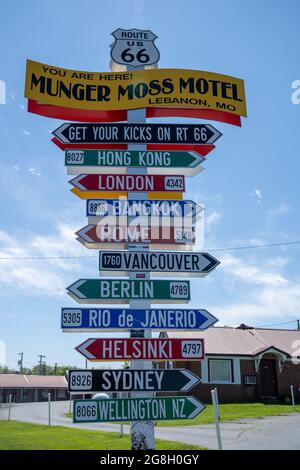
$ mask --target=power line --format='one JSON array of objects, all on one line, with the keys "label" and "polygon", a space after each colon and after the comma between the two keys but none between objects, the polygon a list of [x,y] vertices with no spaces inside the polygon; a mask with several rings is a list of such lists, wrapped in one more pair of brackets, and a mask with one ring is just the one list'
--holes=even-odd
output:
[{"label": "power line", "polygon": [[82,255],[84,256],[59,256],[39,257],[0,257],[0,260],[42,260],[61,259],[76,259],[89,258],[93,258],[97,257],[96,255],[86,256]]},{"label": "power line", "polygon": [[[254,249],[270,247],[281,246],[286,246],[300,244],[300,241],[293,241],[289,242],[283,242],[263,244],[250,245],[231,247],[217,248],[207,249],[205,250],[213,252],[222,251],[244,250],[246,249]],[[97,258],[97,255],[84,255],[80,256],[62,256],[32,257],[31,256],[27,257],[0,257],[0,260],[40,260],[73,259],[82,259]]]},{"label": "power line", "polygon": [[291,320],[286,322],[276,323],[265,325],[260,325],[255,327],[258,328],[266,328],[274,326],[278,326],[290,324],[295,323],[297,323],[297,327],[299,324],[299,320],[295,319],[296,320]]},{"label": "power line", "polygon": [[252,249],[268,247],[281,246],[285,246],[289,245],[300,244],[300,241],[293,241],[289,242],[275,243],[263,244],[251,245],[235,247],[220,248],[210,249],[207,251],[215,251],[213,252],[220,251],[230,251],[235,250]]}]

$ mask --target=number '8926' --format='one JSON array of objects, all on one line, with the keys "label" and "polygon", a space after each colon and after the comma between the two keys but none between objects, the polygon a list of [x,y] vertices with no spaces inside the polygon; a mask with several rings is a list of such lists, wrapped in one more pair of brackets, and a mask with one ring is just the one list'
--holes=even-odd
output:
[{"label": "number '8926'", "polygon": [[71,373],[70,371],[69,382],[70,389],[71,391],[78,390],[91,390],[92,386],[92,373],[89,371],[80,372],[72,371]]}]

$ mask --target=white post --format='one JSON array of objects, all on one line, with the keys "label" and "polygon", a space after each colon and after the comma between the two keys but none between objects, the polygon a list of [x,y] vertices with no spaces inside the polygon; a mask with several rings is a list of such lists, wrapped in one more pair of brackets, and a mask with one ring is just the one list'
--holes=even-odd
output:
[{"label": "white post", "polygon": [[222,446],[220,430],[219,415],[219,411],[216,394],[216,390],[214,389],[215,390],[211,390],[212,402],[213,403],[214,415],[216,430],[218,446],[218,450],[222,450]]},{"label": "white post", "polygon": [[12,398],[12,394],[9,394],[9,404],[8,417],[9,422],[11,418],[11,408]]},{"label": "white post", "polygon": [[70,391],[69,409],[69,413],[71,413],[72,409],[72,394]]},{"label": "white post", "polygon": [[220,411],[219,407],[218,394],[216,386],[215,388],[215,395],[217,407],[218,413],[218,419],[220,422]]},{"label": "white post", "polygon": [[[154,421],[135,421],[131,423],[131,446],[132,450],[151,450],[155,448],[154,429]],[[146,123],[146,108],[131,110],[127,110],[127,117],[128,123]],[[152,361],[147,361],[133,360],[131,363],[131,369],[152,369]],[[151,302],[147,301],[132,300],[130,303],[130,308],[136,308],[147,309],[151,308]],[[136,337],[151,338],[152,334],[151,330],[131,330],[130,335]],[[140,200],[149,198],[147,193],[133,192],[128,192],[128,199],[135,199]],[[141,246],[134,244],[128,244],[128,250],[148,251],[150,246]],[[135,398],[140,397],[153,397],[153,392],[134,392],[130,395]],[[143,144],[128,144],[128,150],[146,150],[147,146]],[[137,168],[128,168],[127,171],[128,175],[136,173],[143,174],[147,174],[147,168],[140,168],[137,173]],[[130,272],[128,276],[132,279],[136,279],[136,272]],[[144,273],[144,280],[150,279],[150,273]],[[144,67],[133,68],[128,65],[128,70],[144,69]]]},{"label": "white post", "polygon": [[295,406],[294,393],[294,389],[293,385],[290,385],[291,395],[292,405],[295,412]]},{"label": "white post", "polygon": [[51,394],[52,393],[48,392],[48,425],[51,426]]}]

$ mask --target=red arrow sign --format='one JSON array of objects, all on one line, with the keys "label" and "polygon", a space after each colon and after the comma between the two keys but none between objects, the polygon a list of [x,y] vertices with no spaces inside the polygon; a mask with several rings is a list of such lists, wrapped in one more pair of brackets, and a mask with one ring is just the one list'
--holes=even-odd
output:
[{"label": "red arrow sign", "polygon": [[[214,149],[216,145],[210,144],[147,144],[147,150],[153,150],[180,151],[193,151],[204,157]],[[72,149],[78,149],[82,150],[86,149],[99,150],[97,149],[122,150],[126,150],[129,146],[126,144],[107,143],[101,144],[83,144],[63,143],[55,137],[51,139],[54,144],[58,146],[61,150]]]},{"label": "red arrow sign", "polygon": [[146,175],[137,175],[115,174],[89,174],[87,175],[80,175],[71,180],[69,183],[83,191],[135,191],[142,192],[165,191],[174,191],[185,192],[185,180],[184,176]]},{"label": "red arrow sign", "polygon": [[204,359],[204,339],[164,339],[160,338],[156,339],[148,339],[126,338],[115,339],[107,338],[103,339],[97,338],[92,338],[87,340],[75,348],[80,353],[86,358],[91,361],[109,361],[132,360],[146,360],[167,361],[171,360],[184,361],[199,360]]},{"label": "red arrow sign", "polygon": [[160,226],[155,225],[151,226],[127,225],[110,225],[99,222],[98,225],[87,225],[75,234],[87,244],[99,244],[100,249],[102,243],[143,243],[175,245],[183,245],[195,243],[195,232],[193,227],[188,227]]}]

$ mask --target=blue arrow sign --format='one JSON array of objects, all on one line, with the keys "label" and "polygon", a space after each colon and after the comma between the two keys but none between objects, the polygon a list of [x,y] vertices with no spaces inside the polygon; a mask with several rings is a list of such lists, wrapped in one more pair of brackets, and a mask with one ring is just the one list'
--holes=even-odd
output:
[{"label": "blue arrow sign", "polygon": [[136,309],[96,308],[62,308],[61,313],[61,328],[65,331],[79,331],[83,332],[100,331],[104,330],[108,331],[119,330],[127,330],[139,328],[148,329],[171,330],[203,330],[213,325],[218,320],[205,309]]},{"label": "blue arrow sign", "polygon": [[139,200],[117,199],[87,199],[87,211],[86,215],[89,217],[124,217],[130,217],[133,219],[139,217],[166,217],[177,218],[190,217],[194,219],[203,209],[201,206],[190,200]]}]

